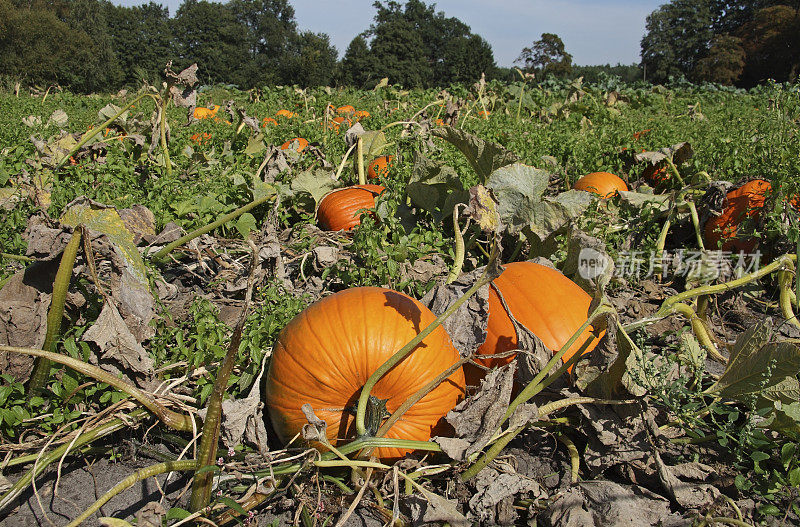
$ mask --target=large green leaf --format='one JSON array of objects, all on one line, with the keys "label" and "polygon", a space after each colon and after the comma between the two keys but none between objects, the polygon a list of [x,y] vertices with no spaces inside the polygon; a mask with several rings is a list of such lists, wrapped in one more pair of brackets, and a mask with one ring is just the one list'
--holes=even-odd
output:
[{"label": "large green leaf", "polygon": [[491,173],[487,179],[486,186],[493,191],[499,203],[498,210],[501,219],[510,232],[517,232],[532,221],[534,205],[540,201],[549,183],[550,174],[543,170],[520,163],[515,163],[500,168]]},{"label": "large green leaf", "polygon": [[435,215],[440,219],[451,213],[456,203],[465,202],[468,196],[458,175],[452,167],[438,163],[419,153],[415,153],[412,175],[407,185],[406,190],[409,197],[414,205]]},{"label": "large green leaf", "polygon": [[791,398],[796,391],[796,384],[784,380],[794,377],[800,369],[800,348],[793,343],[785,342],[769,343],[772,332],[769,323],[762,323],[749,329],[739,336],[734,346],[725,373],[705,392],[740,401],[746,398],[762,396],[772,400]]},{"label": "large green leaf", "polygon": [[514,153],[495,143],[484,140],[465,131],[448,126],[435,128],[431,133],[451,143],[463,153],[479,177],[482,184],[496,170],[502,167],[519,161],[519,157]]},{"label": "large green leaf", "polygon": [[593,201],[594,195],[590,193],[576,190],[570,190],[560,194],[554,198],[547,198],[531,206],[531,218],[529,224],[530,232],[537,235],[542,242],[552,234],[564,228],[575,218],[581,215]]},{"label": "large green leaf", "polygon": [[322,168],[317,169],[304,171],[297,175],[291,182],[291,189],[298,192],[304,192],[310,194],[316,204],[329,192],[335,188],[335,182],[330,171]]}]

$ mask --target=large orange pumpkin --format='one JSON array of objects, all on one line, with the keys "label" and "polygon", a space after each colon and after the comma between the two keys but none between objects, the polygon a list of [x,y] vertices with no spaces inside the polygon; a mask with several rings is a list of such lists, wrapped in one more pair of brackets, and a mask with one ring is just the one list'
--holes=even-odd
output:
[{"label": "large orange pumpkin", "polygon": [[[515,319],[538,337],[550,349],[556,352],[564,345],[578,328],[587,320],[592,299],[586,292],[559,271],[533,262],[515,262],[505,265],[505,270],[492,284],[500,291]],[[486,340],[477,350],[478,355],[493,355],[516,349],[518,341],[514,327],[493,287],[489,290],[489,314]],[[580,336],[562,358],[564,362],[568,361],[591,335],[591,325]],[[513,360],[515,357],[477,359],[480,363],[490,368],[507,364]],[[483,370],[473,367],[466,372],[471,385],[481,378]],[[600,340],[595,337],[585,351],[591,351]]]},{"label": "large orange pumpkin", "polygon": [[374,197],[382,193],[385,189],[382,185],[367,184],[349,187],[333,191],[326,195],[321,201],[317,210],[317,215],[319,222],[323,229],[332,231],[349,230],[360,224],[360,217],[356,213],[362,209],[371,209],[375,207]]},{"label": "large orange pumpkin", "polygon": [[[266,401],[275,432],[282,441],[289,441],[307,422],[300,408],[306,403],[311,405],[316,415],[327,423],[327,436],[333,445],[355,437],[355,426],[352,412],[365,382],[378,367],[435,319],[433,313],[417,301],[401,293],[379,287],[361,287],[342,291],[318,301],[297,316],[282,330],[274,347],[266,382]],[[441,325],[378,382],[370,394],[386,402],[386,410],[391,414],[407,399],[457,361],[459,356]],[[426,441],[446,428],[441,419],[457,404],[464,394],[464,374],[461,368],[409,409],[387,433],[386,437]],[[409,450],[382,447],[375,452],[380,458],[399,458]]]},{"label": "large orange pumpkin", "polygon": [[628,188],[625,182],[617,176],[608,172],[593,172],[582,177],[574,184],[573,188],[577,190],[581,190],[595,193],[604,198],[608,198],[614,195],[619,191],[627,191]]},{"label": "large orange pumpkin", "polygon": [[388,174],[389,168],[392,164],[393,156],[389,155],[390,156],[381,156],[376,158],[368,165],[367,174],[369,178],[377,179],[380,176],[386,177]]},{"label": "large orange pumpkin", "polygon": [[707,248],[714,250],[718,248],[724,251],[742,251],[748,253],[752,251],[758,242],[758,238],[751,237],[743,238],[736,238],[740,224],[745,218],[757,219],[765,203],[766,195],[771,189],[770,183],[763,180],[752,180],[739,188],[727,193],[725,207],[720,216],[713,216],[708,219],[704,227],[704,237]]}]

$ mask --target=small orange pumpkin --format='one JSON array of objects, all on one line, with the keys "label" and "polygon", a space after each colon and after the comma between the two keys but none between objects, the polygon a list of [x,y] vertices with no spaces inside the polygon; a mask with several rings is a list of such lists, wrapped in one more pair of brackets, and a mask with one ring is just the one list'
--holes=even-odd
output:
[{"label": "small orange pumpkin", "polygon": [[220,107],[219,105],[213,105],[209,108],[205,107],[195,107],[193,114],[194,118],[199,120],[208,118],[212,118],[216,116],[216,114]]},{"label": "small orange pumpkin", "polygon": [[262,127],[266,128],[268,124],[269,125],[277,126],[277,124],[278,124],[276,119],[269,117],[267,117],[263,119],[262,123]]},{"label": "small orange pumpkin", "polygon": [[191,136],[190,140],[200,145],[209,141],[212,137],[210,133],[206,132],[201,133],[196,133]]},{"label": "small orange pumpkin", "polygon": [[628,188],[625,182],[617,176],[608,172],[594,172],[581,177],[573,186],[574,189],[592,192],[599,195],[604,198],[610,198],[619,191],[627,191]]},{"label": "small orange pumpkin", "polygon": [[643,172],[642,177],[649,185],[656,187],[663,184],[671,178],[666,165],[659,166],[655,165],[648,165]]},{"label": "small orange pumpkin", "polygon": [[355,111],[354,115],[357,121],[370,117],[370,112],[361,110],[362,111]]},{"label": "small orange pumpkin", "polygon": [[[516,349],[518,342],[514,327],[493,287],[496,287],[501,293],[515,319],[538,337],[550,349],[557,352],[587,319],[592,298],[582,289],[559,271],[533,262],[515,262],[506,265],[503,273],[495,280],[489,294],[487,338],[477,351],[478,355],[494,355]],[[568,361],[588,338],[593,337],[592,341],[584,353],[588,353],[599,343],[599,339],[591,335],[591,326],[580,335],[562,358],[564,362]],[[503,358],[476,359],[482,364],[490,368],[505,365],[513,360],[514,356]],[[469,384],[476,384],[483,376],[483,371],[473,366],[466,370]]]},{"label": "small orange pumpkin", "polygon": [[297,137],[287,141],[280,146],[280,150],[287,150],[291,148],[296,142],[296,148],[295,148],[297,152],[301,152],[310,144],[307,140],[301,137]]},{"label": "small orange pumpkin", "polygon": [[393,156],[389,155],[387,156],[381,156],[376,158],[368,165],[367,172],[369,178],[376,179],[380,176],[386,177],[389,171],[389,167],[393,164]]},{"label": "small orange pumpkin", "polygon": [[486,111],[482,110],[478,112],[478,116],[484,119],[488,119],[491,114],[491,112],[490,111]]},{"label": "small orange pumpkin", "polygon": [[[300,408],[306,403],[310,404],[316,415],[327,423],[327,437],[332,444],[341,444],[355,437],[354,415],[348,410],[355,405],[365,382],[379,366],[435,319],[433,313],[417,301],[401,293],[379,287],[359,287],[345,290],[324,298],[297,315],[281,332],[274,346],[265,387],[266,403],[274,429],[280,440],[286,443],[308,423]],[[460,358],[443,327],[438,327],[404,359],[383,376],[371,391],[371,395],[386,402],[386,409],[390,413],[417,391],[456,362]],[[464,373],[459,369],[412,407],[389,430],[385,437],[426,441],[446,427],[442,419],[464,395]],[[409,450],[394,448],[378,448],[375,455],[384,459],[400,458]]]},{"label": "small orange pumpkin", "polygon": [[727,193],[726,198],[726,203],[721,215],[709,218],[704,227],[704,236],[707,248],[715,250],[719,247],[723,251],[742,251],[748,253],[754,249],[759,240],[755,237],[737,238],[740,223],[747,218],[757,219],[765,203],[766,196],[771,190],[771,184],[764,180],[757,179],[749,182],[739,188]]},{"label": "small orange pumpkin", "polygon": [[276,111],[276,116],[279,116],[291,119],[297,116],[297,114],[288,110],[282,109],[277,112]]},{"label": "small orange pumpkin", "polygon": [[338,116],[334,118],[329,122],[329,129],[332,129],[336,131],[339,131],[341,125],[344,124],[349,128],[352,124],[350,120],[342,116]]},{"label": "small orange pumpkin", "polygon": [[329,231],[350,230],[361,222],[357,212],[363,209],[372,209],[375,205],[374,198],[386,189],[381,185],[365,184],[335,190],[327,194],[321,201],[317,210],[317,217],[322,228]]},{"label": "small orange pumpkin", "polygon": [[343,105],[345,106],[338,107],[336,111],[337,111],[338,114],[352,114],[356,112],[355,108],[351,105]]}]

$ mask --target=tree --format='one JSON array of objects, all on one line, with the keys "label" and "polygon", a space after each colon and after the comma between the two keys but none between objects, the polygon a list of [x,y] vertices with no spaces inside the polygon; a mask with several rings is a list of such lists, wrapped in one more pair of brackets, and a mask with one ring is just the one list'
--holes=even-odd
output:
[{"label": "tree", "polygon": [[647,79],[653,82],[664,82],[671,76],[690,76],[700,59],[707,54],[713,38],[712,25],[712,0],[675,0],[662,6],[647,17],[646,34],[641,41],[642,61],[646,71]]},{"label": "tree", "polygon": [[281,83],[293,83],[292,79],[286,79],[282,74],[286,69],[283,61],[290,60],[288,54],[297,54],[298,36],[294,10],[287,0],[232,0],[227,6],[233,14],[237,22],[246,28],[246,39],[247,56],[245,77],[247,86]]},{"label": "tree", "polygon": [[106,17],[114,51],[122,73],[122,83],[128,85],[138,85],[143,79],[155,84],[164,69],[166,63],[173,58],[172,42],[173,40],[168,8],[151,1],[146,4],[129,7],[117,6],[109,2],[105,3]]},{"label": "tree", "polygon": [[247,27],[237,21],[232,11],[228,6],[203,0],[185,0],[178,10],[172,24],[177,54],[176,69],[184,68],[195,62],[200,65],[199,74],[205,83],[231,83],[248,88],[251,80],[248,74],[247,63],[251,56],[248,52],[247,39]]},{"label": "tree", "polygon": [[71,72],[74,79],[70,82],[72,89],[84,92],[107,90],[118,86],[122,75],[114,50],[105,15],[106,11],[98,0],[70,0],[69,5],[69,11],[65,21],[72,30],[79,33],[85,33],[89,38],[89,45],[90,57],[78,62],[73,62]]},{"label": "tree", "polygon": [[307,31],[296,35],[291,40],[288,52],[285,57],[282,66],[282,77],[286,83],[297,84],[304,87],[330,85],[336,70],[338,52],[331,44],[327,34]]},{"label": "tree", "polygon": [[343,84],[351,85],[357,88],[364,88],[370,83],[378,80],[374,73],[375,69],[374,59],[366,39],[363,35],[358,35],[349,44],[342,59],[339,72],[340,80]]},{"label": "tree", "polygon": [[561,77],[568,75],[572,68],[572,58],[571,54],[567,53],[563,42],[558,35],[550,33],[543,33],[540,39],[534,42],[531,47],[524,48],[514,63],[521,64],[526,71],[539,73],[543,78],[549,75]]},{"label": "tree", "polygon": [[693,73],[695,79],[729,85],[734,84],[744,71],[746,54],[742,44],[742,39],[729,35],[721,35],[714,38],[711,48],[706,56],[699,61]]},{"label": "tree", "polygon": [[374,73],[379,78],[388,77],[390,83],[398,83],[406,87],[418,87],[425,86],[432,75],[432,71],[424,52],[424,43],[419,33],[415,31],[412,23],[404,18],[399,18],[377,25],[373,32],[374,36],[370,48],[373,55],[375,68]]},{"label": "tree", "polygon": [[771,78],[781,82],[796,80],[800,70],[800,6],[794,7],[783,5],[776,5],[759,10],[751,21],[747,22],[739,31],[747,57],[741,84],[751,86]]},{"label": "tree", "polygon": [[[489,73],[495,68],[492,50],[485,40],[471,33],[469,26],[454,17],[447,18],[443,12],[436,12],[434,5],[427,5],[420,0],[409,0],[403,5],[395,1],[381,2],[377,1],[373,4],[376,9],[375,21],[366,34],[372,38],[370,47],[375,59],[374,70],[376,77],[390,76],[390,82],[400,82],[408,86],[423,86],[427,87],[446,85],[456,82],[471,82],[479,79],[482,73]],[[400,66],[384,62],[393,58],[392,49],[402,50],[404,64]],[[403,77],[400,81],[396,76]]]}]

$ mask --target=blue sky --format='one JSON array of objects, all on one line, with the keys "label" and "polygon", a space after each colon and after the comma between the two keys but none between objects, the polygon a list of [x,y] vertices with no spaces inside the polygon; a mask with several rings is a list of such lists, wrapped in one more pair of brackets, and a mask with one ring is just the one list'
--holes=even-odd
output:
[{"label": "blue sky", "polygon": [[[435,3],[437,11],[443,11],[449,17],[457,17],[471,27],[472,31],[482,36],[491,44],[497,64],[501,66],[511,66],[523,47],[529,46],[545,32],[559,34],[576,65],[639,63],[640,41],[644,34],[646,16],[668,0],[440,0],[436,2],[425,0],[427,4]],[[373,0],[289,0],[295,9],[296,19],[301,30],[327,33],[341,55],[354,36],[369,27],[374,16]],[[182,0],[154,0],[167,6],[173,17]],[[145,3],[145,0],[113,0],[116,4],[133,5]]]}]

